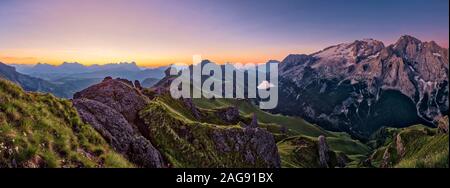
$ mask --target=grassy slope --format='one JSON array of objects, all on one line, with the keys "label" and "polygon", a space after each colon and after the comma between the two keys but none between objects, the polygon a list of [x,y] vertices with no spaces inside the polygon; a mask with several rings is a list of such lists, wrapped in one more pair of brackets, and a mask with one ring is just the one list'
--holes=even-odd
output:
[{"label": "grassy slope", "polygon": [[[317,139],[312,137],[300,136],[291,137],[282,141],[281,140],[278,144],[279,153],[281,157],[281,163],[282,167],[289,168],[315,168],[319,167],[319,160],[316,141]],[[301,139],[305,143],[303,147],[298,147],[298,143],[295,142]]]},{"label": "grassy slope", "polygon": [[[389,162],[391,167],[408,168],[420,168],[449,167],[449,157],[448,159],[449,151],[449,134],[437,134],[436,130],[422,125],[417,125],[400,129],[388,128],[384,141],[377,150],[376,149],[372,155],[372,164],[377,167],[379,167],[383,160],[383,155],[387,149],[390,151],[391,155]],[[403,158],[397,152],[395,139],[396,135],[400,135],[405,151]]]},{"label": "grassy slope", "polygon": [[[300,118],[271,114],[261,110],[248,102],[243,100],[239,101],[231,99],[217,99],[213,100],[201,99],[193,99],[194,102],[198,107],[206,109],[212,109],[233,106],[238,106],[242,116],[249,116],[253,113],[256,113],[259,122],[265,124],[270,125],[283,126],[291,130],[288,136],[293,137],[301,136],[305,138],[307,137],[315,140],[319,135],[323,135],[327,137],[327,141],[331,149],[336,152],[344,153],[349,156],[350,159],[357,160],[361,159],[370,152],[369,147],[357,140],[353,139],[346,133],[329,132],[315,125],[309,123]],[[285,161],[292,156],[290,156],[292,150],[295,146],[289,145],[292,143],[279,141],[278,147],[282,161],[282,165],[285,167],[308,167],[304,164],[294,164],[296,163],[289,164]],[[278,132],[271,131],[276,136]]]},{"label": "grassy slope", "polygon": [[[185,106],[183,106],[181,100],[175,100],[166,95],[155,99],[144,109],[140,112],[140,116],[148,126],[152,141],[170,163],[175,167],[254,167],[264,167],[264,162],[260,159],[256,159],[255,165],[244,161],[244,156],[240,153],[234,151],[223,153],[217,151],[213,140],[210,135],[214,132],[230,131],[236,134],[243,133],[242,128],[238,125],[231,125],[215,124],[207,122],[201,122],[196,120]],[[210,121],[214,122],[219,121],[217,117],[213,117],[210,113]],[[229,144],[233,145],[233,140],[227,140]],[[201,113],[209,113],[202,110]]]},{"label": "grassy slope", "polygon": [[311,124],[307,122],[300,118],[278,115],[271,114],[263,111],[246,101],[240,100],[240,101],[232,99],[217,99],[213,100],[203,99],[193,99],[194,103],[200,108],[209,109],[221,108],[225,107],[236,106],[239,108],[241,115],[245,116],[249,116],[253,113],[255,113],[260,123],[275,124],[280,126],[284,126],[289,129],[293,130],[295,133],[310,136],[316,137],[320,135],[330,136],[329,132],[326,131],[317,126]]},{"label": "grassy slope", "polygon": [[[283,167],[292,168],[320,168],[321,166],[319,162],[319,152],[318,139],[314,137],[302,136],[295,136],[283,140],[278,143],[278,146],[281,157],[282,155],[281,162]],[[332,150],[328,152],[329,159],[328,164],[329,167],[344,167],[343,163],[339,164],[339,160],[344,160],[350,163],[351,159],[344,153],[340,151]],[[347,163],[346,167],[349,165]]]},{"label": "grassy slope", "polygon": [[0,79],[0,167],[82,167],[131,167],[132,165],[120,155],[113,151],[105,141],[91,126],[84,124],[78,116],[76,111],[69,100],[59,99],[49,94],[33,93],[26,93],[19,87],[5,80]]}]

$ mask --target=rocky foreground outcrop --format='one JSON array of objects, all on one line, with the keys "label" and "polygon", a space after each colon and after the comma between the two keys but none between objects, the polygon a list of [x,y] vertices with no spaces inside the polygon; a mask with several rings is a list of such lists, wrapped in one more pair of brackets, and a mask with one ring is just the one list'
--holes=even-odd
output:
[{"label": "rocky foreground outcrop", "polygon": [[125,155],[132,162],[141,167],[164,167],[165,163],[160,153],[152,144],[149,140],[143,137],[139,130],[139,125],[138,112],[148,104],[149,100],[136,89],[131,82],[125,82],[120,79],[116,79],[106,78],[103,82],[92,86],[74,95],[73,103],[83,121],[94,127],[108,142],[115,150]]},{"label": "rocky foreground outcrop", "polygon": [[76,99],[85,98],[97,101],[106,105],[110,107],[124,116],[127,121],[134,123],[137,119],[138,112],[148,104],[149,99],[142,94],[139,90],[133,87],[133,83],[130,81],[119,79],[106,78],[103,82],[99,83],[79,92],[75,93],[73,98]]},{"label": "rocky foreground outcrop", "polygon": [[97,130],[116,151],[125,155],[129,158],[129,160],[138,165],[144,167],[164,167],[164,163],[161,155],[158,150],[154,148],[150,141],[145,138],[134,130],[132,125],[124,118],[124,116],[112,108],[104,104],[97,101],[84,98],[79,99],[74,99],[73,103],[83,120]]},{"label": "rocky foreground outcrop", "polygon": [[105,78],[101,83],[92,86],[74,95],[73,103],[83,121],[95,128],[116,151],[123,154],[132,162],[141,167],[280,167],[280,159],[273,135],[266,130],[257,126],[256,115],[252,120],[239,116],[238,108],[230,108],[205,111],[196,107],[190,99],[173,99],[167,92],[166,86],[170,83],[171,77],[164,79],[152,89],[144,89],[138,84],[122,79]]},{"label": "rocky foreground outcrop", "polygon": [[444,114],[448,114],[449,100],[448,74],[449,68],[448,50],[439,46],[434,42],[423,42],[410,36],[403,36],[394,44],[385,47],[382,42],[371,39],[360,40],[350,43],[339,44],[310,55],[288,55],[279,65],[280,84],[279,82],[280,93],[279,106],[273,111],[293,115],[298,115],[312,122],[333,130],[346,131],[356,136],[365,137],[382,126],[407,126],[418,123],[437,124],[437,120]]}]

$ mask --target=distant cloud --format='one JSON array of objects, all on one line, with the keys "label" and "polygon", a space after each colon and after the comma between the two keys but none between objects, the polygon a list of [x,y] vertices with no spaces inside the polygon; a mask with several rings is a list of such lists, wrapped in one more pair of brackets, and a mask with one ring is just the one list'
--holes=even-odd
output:
[{"label": "distant cloud", "polygon": [[262,81],[264,82],[260,82],[262,83],[258,85],[257,88],[262,90],[272,88],[270,87],[275,87],[275,85],[271,83],[266,80]]}]

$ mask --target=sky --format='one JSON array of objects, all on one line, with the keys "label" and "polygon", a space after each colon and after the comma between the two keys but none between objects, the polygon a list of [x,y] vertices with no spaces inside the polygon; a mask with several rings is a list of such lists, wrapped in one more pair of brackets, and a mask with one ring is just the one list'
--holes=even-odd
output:
[{"label": "sky", "polygon": [[39,63],[60,64],[65,61],[82,63],[87,65],[134,61],[141,66],[158,66],[176,63],[192,63],[192,55],[198,55],[218,63],[263,63],[272,59],[281,60],[289,54],[313,53],[331,45],[367,38],[371,38],[383,41],[388,46],[405,34],[411,35],[423,41],[435,41],[444,48],[449,46],[449,0],[257,0],[63,0],[0,0],[0,63],[32,64]]}]

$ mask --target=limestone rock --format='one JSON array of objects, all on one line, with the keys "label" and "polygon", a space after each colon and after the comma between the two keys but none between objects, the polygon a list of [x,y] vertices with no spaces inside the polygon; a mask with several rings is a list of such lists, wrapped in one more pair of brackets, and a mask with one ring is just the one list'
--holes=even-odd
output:
[{"label": "limestone rock", "polygon": [[104,81],[98,84],[92,86],[74,94],[74,99],[79,99],[84,98],[94,100],[104,104],[110,107],[118,112],[123,115],[128,122],[134,123],[137,119],[139,110],[143,109],[150,100],[132,86],[130,86],[128,82],[123,81],[123,79],[105,79]]},{"label": "limestone rock", "polygon": [[318,138],[318,143],[319,161],[320,165],[325,168],[329,168],[329,166],[328,164],[330,159],[329,152],[330,150],[328,145],[326,141],[326,137],[322,135],[321,134]]},{"label": "limestone rock", "polygon": [[441,118],[438,123],[438,133],[443,134],[448,134],[449,132],[449,121],[448,116],[445,116]]},{"label": "limestone rock", "polygon": [[[264,161],[264,162],[268,168],[279,168],[281,164],[280,159],[273,135],[267,131],[259,128],[253,129],[244,129],[244,131],[237,129],[231,129],[228,131],[214,131],[212,134],[212,138],[214,141],[217,150],[223,153],[236,152],[244,154],[246,162],[251,164],[255,164],[257,159]],[[234,143],[231,146],[230,143]]]},{"label": "limestone rock", "polygon": [[[448,81],[449,61],[448,50],[439,46],[434,42],[423,42],[413,37],[404,35],[393,45],[384,46],[382,42],[371,39],[358,40],[353,42],[335,45],[310,55],[288,55],[279,65],[279,86],[280,90],[278,106],[272,112],[300,116],[313,123],[316,123],[328,129],[350,132],[353,136],[366,137],[385,124],[394,124],[400,126],[405,126],[426,121],[430,124],[437,124],[438,119],[449,110],[449,90]],[[409,115],[395,114],[398,110],[394,109],[392,113],[380,114],[386,111],[384,101],[393,101]],[[386,118],[380,119],[376,117],[381,115]]]},{"label": "limestone rock", "polygon": [[89,124],[95,128],[116,151],[125,155],[132,162],[142,167],[160,168],[164,166],[163,158],[157,149],[156,150],[150,142],[137,132],[135,132],[132,125],[119,113],[110,107],[97,101],[84,98],[73,100],[73,103],[83,121]]}]

